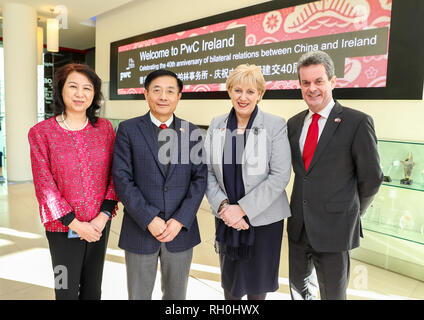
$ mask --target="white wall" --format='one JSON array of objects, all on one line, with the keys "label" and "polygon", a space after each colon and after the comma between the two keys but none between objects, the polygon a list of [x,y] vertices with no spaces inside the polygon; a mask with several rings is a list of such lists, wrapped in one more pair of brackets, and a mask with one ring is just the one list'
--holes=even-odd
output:
[{"label": "white wall", "polygon": [[[110,43],[118,40],[202,18],[268,1],[242,0],[216,0],[212,1],[190,0],[137,0],[125,6],[97,17],[96,26],[96,70],[104,82],[109,82]],[[374,118],[377,135],[379,139],[388,139],[418,141],[424,142],[424,130],[421,123],[424,118],[424,100],[340,100],[341,104],[361,110],[369,114]],[[214,116],[227,112],[231,106],[229,100],[181,100],[176,112],[178,116],[198,124],[207,125]],[[113,101],[105,101],[105,117],[125,119],[143,114],[148,110],[145,100],[131,101]],[[264,100],[259,104],[263,110],[279,115],[287,119],[307,107],[302,100]]]}]

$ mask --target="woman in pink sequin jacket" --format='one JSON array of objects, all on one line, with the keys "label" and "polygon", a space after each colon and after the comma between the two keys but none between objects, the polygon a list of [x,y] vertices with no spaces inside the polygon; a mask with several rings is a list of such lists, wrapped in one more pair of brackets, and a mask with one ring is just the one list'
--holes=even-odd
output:
[{"label": "woman in pink sequin jacket", "polygon": [[31,161],[35,190],[39,205],[41,220],[46,229],[55,277],[55,291],[56,299],[100,299],[102,276],[111,218],[115,216],[118,199],[113,186],[111,170],[115,132],[110,122],[97,116],[102,96],[100,88],[101,80],[90,67],[80,64],[68,64],[56,71],[54,83],[55,116],[39,123],[31,128],[28,135],[31,152]]}]

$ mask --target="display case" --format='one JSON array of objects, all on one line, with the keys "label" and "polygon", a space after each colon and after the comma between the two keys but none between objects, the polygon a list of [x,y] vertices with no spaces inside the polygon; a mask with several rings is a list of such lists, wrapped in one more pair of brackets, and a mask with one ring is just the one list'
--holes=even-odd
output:
[{"label": "display case", "polygon": [[121,119],[107,118],[111,123],[115,131],[117,131],[118,125],[119,127],[119,123],[126,120],[127,119]]},{"label": "display case", "polygon": [[424,143],[396,141],[378,140],[378,147],[381,165],[384,175],[384,181],[379,191],[362,219],[362,225],[364,232],[364,237],[361,241],[361,247],[352,251],[352,257],[424,281]]}]

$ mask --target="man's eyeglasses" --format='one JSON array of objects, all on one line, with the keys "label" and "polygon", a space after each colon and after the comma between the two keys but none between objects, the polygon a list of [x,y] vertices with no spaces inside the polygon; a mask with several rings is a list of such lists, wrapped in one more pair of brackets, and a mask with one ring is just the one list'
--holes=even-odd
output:
[{"label": "man's eyeglasses", "polygon": [[169,88],[165,89],[159,88],[154,88],[151,90],[149,90],[149,94],[150,93],[155,96],[161,96],[165,93],[166,96],[169,97],[173,97],[177,95],[178,94],[178,90],[174,88]]}]

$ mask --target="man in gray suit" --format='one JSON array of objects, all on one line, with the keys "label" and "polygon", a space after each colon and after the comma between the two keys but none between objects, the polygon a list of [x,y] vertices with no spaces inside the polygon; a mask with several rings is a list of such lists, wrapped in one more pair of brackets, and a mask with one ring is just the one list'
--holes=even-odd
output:
[{"label": "man in gray suit", "polygon": [[359,239],[362,234],[360,218],[365,212],[382,183],[383,175],[381,171],[377,149],[377,142],[372,118],[367,114],[343,106],[332,98],[332,92],[336,83],[333,61],[325,52],[316,51],[303,54],[298,63],[298,74],[303,98],[309,109],[294,116],[288,122],[288,135],[291,147],[292,161],[295,178],[290,204],[292,217],[288,219],[289,255],[289,280],[292,299],[316,299],[319,285],[321,299],[346,299],[346,292],[349,280],[350,264],[349,250],[359,246]]}]

